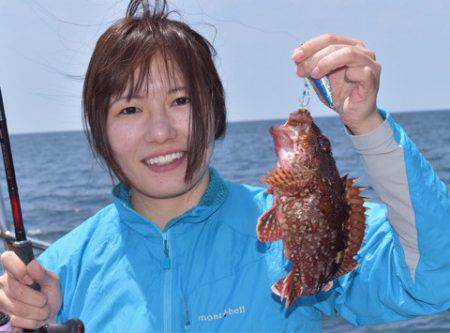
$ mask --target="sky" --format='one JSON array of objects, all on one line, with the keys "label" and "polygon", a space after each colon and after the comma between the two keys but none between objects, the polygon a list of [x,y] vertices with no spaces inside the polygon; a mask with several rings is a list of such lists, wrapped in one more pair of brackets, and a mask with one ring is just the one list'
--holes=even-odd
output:
[{"label": "sky", "polygon": [[[411,1],[316,0],[312,1],[295,0],[169,0],[169,8],[178,10],[182,19],[210,40],[218,51],[216,62],[225,87],[229,121],[235,121],[285,118],[298,107],[303,81],[295,75],[295,66],[291,58],[292,51],[298,44],[325,33],[333,33],[361,40],[376,53],[378,62],[382,65],[381,85],[378,97],[378,106],[393,112],[441,109],[450,109],[450,2],[445,0]],[[92,0],[26,0],[16,1],[0,0],[0,80],[10,133],[18,133],[81,130],[81,91],[85,72],[96,40],[113,22],[124,15],[128,1]],[[334,113],[322,105],[314,95],[309,106],[314,116],[330,116]]]}]

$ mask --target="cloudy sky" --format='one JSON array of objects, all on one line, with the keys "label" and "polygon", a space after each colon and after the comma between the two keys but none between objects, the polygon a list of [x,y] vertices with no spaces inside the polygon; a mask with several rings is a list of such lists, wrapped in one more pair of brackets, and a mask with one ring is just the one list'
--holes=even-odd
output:
[{"label": "cloudy sky", "polygon": [[[268,0],[169,0],[170,8],[178,10],[186,21],[212,41],[218,52],[217,64],[226,88],[230,121],[283,118],[297,107],[302,81],[295,76],[295,67],[290,58],[292,51],[299,43],[324,33],[330,32],[362,40],[377,53],[377,57],[383,68],[378,105],[394,112],[415,110],[450,109],[450,3],[444,0],[424,1],[396,1],[330,0],[326,1],[282,0],[278,1]],[[96,40],[109,25],[124,14],[128,1],[96,0],[28,0],[14,1],[0,0],[0,83],[5,104],[10,133],[81,130],[81,90],[83,77]],[[314,115],[320,116],[333,114],[313,99],[310,105]]]}]

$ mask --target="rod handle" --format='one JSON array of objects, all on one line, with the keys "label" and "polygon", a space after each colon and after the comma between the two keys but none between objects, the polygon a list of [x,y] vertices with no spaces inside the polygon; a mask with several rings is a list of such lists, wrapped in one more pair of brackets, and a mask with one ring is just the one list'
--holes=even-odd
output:
[{"label": "rod handle", "polygon": [[[26,240],[22,241],[18,241],[12,242],[11,247],[11,248],[16,255],[27,265],[34,259],[32,244],[29,240]],[[35,282],[33,282],[33,284],[28,286],[36,291],[40,291],[40,285]]]},{"label": "rod handle", "polygon": [[84,333],[85,331],[84,325],[82,321],[79,319],[70,319],[64,323],[60,324],[55,323],[51,324],[44,325],[44,326],[38,329],[34,330],[28,330],[25,332],[38,333]]}]

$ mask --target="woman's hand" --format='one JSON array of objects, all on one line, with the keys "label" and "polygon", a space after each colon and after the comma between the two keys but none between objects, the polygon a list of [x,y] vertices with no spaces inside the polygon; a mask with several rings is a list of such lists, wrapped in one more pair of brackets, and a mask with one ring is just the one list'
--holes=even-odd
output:
[{"label": "woman's hand", "polygon": [[329,79],[333,93],[333,100],[335,107],[343,122],[353,133],[358,134],[368,133],[384,122],[377,110],[376,100],[379,87],[381,67],[376,61],[374,52],[365,47],[362,42],[331,34],[326,34],[310,40],[295,49],[292,57],[297,65],[297,76],[304,77],[320,78],[327,75]]},{"label": "woman's hand", "polygon": [[[14,327],[26,328],[31,329],[40,327],[45,323],[54,321],[62,303],[62,299],[59,280],[56,274],[43,268],[37,260],[34,260],[26,266],[14,252],[10,251],[6,251],[1,256],[1,261],[4,268],[5,272],[0,278],[0,311],[7,313],[11,316],[11,322]],[[34,282],[38,283],[41,288],[40,292],[34,290],[27,286]]]}]

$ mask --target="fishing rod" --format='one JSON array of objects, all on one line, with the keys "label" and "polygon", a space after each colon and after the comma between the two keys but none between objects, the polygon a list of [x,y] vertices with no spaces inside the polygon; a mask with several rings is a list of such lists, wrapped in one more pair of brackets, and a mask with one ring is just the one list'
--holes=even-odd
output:
[{"label": "fishing rod", "polygon": [[[10,144],[2,95],[0,90],[0,139],[9,195],[14,224],[15,236],[15,240],[10,242],[11,248],[22,261],[27,265],[34,259],[34,255],[31,241],[27,239],[23,221],[19,196],[15,173]],[[63,332],[84,333],[84,326],[82,321],[78,319],[71,319],[62,324],[47,324],[36,330],[23,330],[27,332]],[[28,287],[40,292],[40,286],[35,282]]]},{"label": "fishing rod", "polygon": [[[15,241],[14,233],[10,231],[11,229],[11,225],[10,221],[7,217],[6,210],[3,198],[2,188],[0,186],[0,238],[3,239],[5,248],[7,249],[11,249],[11,242]],[[33,249],[37,249],[41,252],[47,249],[50,245],[50,243],[40,240],[41,239],[26,237],[32,244]]]},{"label": "fishing rod", "polygon": [[[6,215],[6,210],[5,205],[3,199],[3,192],[0,186],[0,238],[3,239],[5,248],[9,250],[11,247],[11,242],[14,242],[16,240],[13,232],[10,231],[11,227],[10,222]],[[27,237],[28,240],[32,243],[32,247],[42,252],[47,249],[50,245],[49,243],[35,238],[31,238]]]}]

